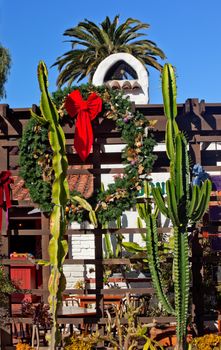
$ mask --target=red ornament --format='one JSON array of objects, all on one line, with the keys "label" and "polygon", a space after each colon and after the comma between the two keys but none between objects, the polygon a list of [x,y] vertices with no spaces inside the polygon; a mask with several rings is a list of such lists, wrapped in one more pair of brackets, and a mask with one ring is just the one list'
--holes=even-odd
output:
[{"label": "red ornament", "polygon": [[69,94],[66,98],[65,103],[65,108],[70,116],[74,118],[77,114],[77,119],[75,125],[75,129],[74,146],[81,159],[85,161],[89,154],[93,143],[93,132],[91,124],[91,121],[101,112],[102,108],[102,99],[95,93],[91,93],[86,101],[83,99],[79,90],[75,90]]},{"label": "red ornament", "polygon": [[8,210],[11,206],[10,192],[10,188],[9,185],[14,182],[12,178],[9,176],[11,176],[11,172],[9,171],[2,171],[0,174],[0,231],[1,233],[2,225],[2,211],[4,203],[5,200],[6,202],[6,209]]}]

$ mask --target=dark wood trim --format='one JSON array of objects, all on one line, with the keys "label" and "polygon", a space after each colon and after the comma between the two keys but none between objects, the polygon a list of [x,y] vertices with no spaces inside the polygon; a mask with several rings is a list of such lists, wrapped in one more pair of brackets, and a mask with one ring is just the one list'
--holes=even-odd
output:
[{"label": "dark wood trim", "polygon": [[[190,146],[190,151],[193,163],[201,163],[206,171],[221,171],[221,166],[216,163],[221,160],[221,150],[207,150],[207,146],[212,142],[221,142],[221,103],[206,103],[197,99],[189,99],[184,103],[178,104],[178,112],[177,121],[181,128],[187,136]],[[94,188],[101,188],[101,174],[121,174],[123,169],[114,167],[109,168],[104,165],[121,164],[121,156],[120,152],[112,153],[104,153],[103,144],[112,145],[122,143],[121,135],[116,129],[115,121],[107,121],[100,118],[93,122],[94,140],[93,152],[86,161],[87,169],[73,168],[84,164],[77,154],[69,153],[73,142],[74,127],[64,126],[69,163],[73,167],[68,169],[68,175],[92,175],[94,179]],[[18,146],[22,131],[30,116],[30,108],[12,108],[5,104],[0,106],[0,170],[10,169],[13,176],[19,176],[18,157]],[[84,233],[89,233],[93,232],[95,241],[95,259],[66,259],[64,264],[94,264],[96,268],[96,289],[87,290],[87,293],[98,295],[96,304],[98,313],[96,318],[81,319],[63,318],[59,320],[63,323],[96,322],[100,325],[104,323],[103,295],[111,292],[103,288],[103,265],[108,264],[130,264],[132,259],[110,259],[104,260],[102,254],[102,235],[108,232],[100,227],[94,230],[67,230],[67,236]],[[48,219],[42,214],[30,217],[26,215],[27,209],[37,207],[30,201],[12,201],[13,209],[10,214],[10,220],[14,222],[18,220],[26,221],[41,220],[41,229],[16,229],[7,230],[3,227],[1,254],[5,254],[7,258],[1,260],[8,270],[13,263],[9,258],[10,235],[41,236],[42,252],[42,258],[48,261],[48,254],[47,250],[50,234]],[[151,131],[158,142],[165,143],[165,133],[166,119],[164,115],[164,108],[162,104],[134,105],[135,109],[143,113],[148,120],[157,120],[156,126]],[[199,275],[202,262],[208,262],[215,264],[219,261],[219,257],[204,257],[199,255],[193,239],[192,247],[194,256],[189,260],[193,262],[193,287],[194,302],[197,302],[197,294],[199,287]],[[154,166],[153,172],[164,173],[169,171],[169,164],[165,152],[156,152],[158,159]],[[48,294],[47,288],[49,276],[49,267],[43,267],[43,285],[41,289],[33,290],[33,293],[41,296],[46,303]],[[201,239],[203,232],[214,234],[221,231],[220,222],[215,225],[211,225],[200,228],[197,239]],[[112,294],[135,293],[153,293],[153,288],[138,288],[140,289],[111,290]],[[193,312],[193,319],[200,324],[206,317],[203,311],[203,306],[195,305]],[[146,229],[110,229],[111,234],[128,233],[139,234],[144,233]],[[175,319],[170,317],[164,318],[155,318],[161,323],[170,321]],[[157,233],[161,234],[170,231],[170,228],[159,228]],[[85,291],[72,289],[64,292],[71,293],[85,293]],[[153,318],[141,318],[147,322],[151,322]],[[32,110],[37,111],[38,107],[33,105]],[[204,291],[202,287],[200,291],[202,299]],[[24,261],[15,261],[23,266]]]}]

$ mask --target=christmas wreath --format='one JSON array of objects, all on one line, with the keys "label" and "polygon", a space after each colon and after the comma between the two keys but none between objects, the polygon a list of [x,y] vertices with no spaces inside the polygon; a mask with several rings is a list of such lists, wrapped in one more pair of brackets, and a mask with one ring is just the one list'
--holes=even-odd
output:
[{"label": "christmas wreath", "polygon": [[[114,183],[108,185],[107,190],[101,189],[92,195],[86,202],[81,194],[74,191],[67,203],[66,214],[69,221],[76,221],[81,222],[88,219],[89,210],[87,210],[87,204],[95,210],[98,221],[103,224],[120,217],[125,210],[128,210],[136,204],[136,199],[142,187],[143,181],[147,179],[156,157],[153,153],[153,149],[155,142],[149,130],[151,125],[145,117],[139,112],[132,113],[132,106],[131,102],[123,97],[120,91],[109,89],[105,86],[97,87],[90,85],[83,85],[79,87],[66,88],[53,94],[53,100],[59,111],[61,126],[67,122],[72,125],[75,123],[75,138],[74,145],[77,152],[83,161],[86,159],[90,151],[93,140],[93,134],[91,124],[96,116],[111,119],[116,121],[116,126],[121,136],[122,140],[126,145],[122,153],[122,162],[125,166],[123,176],[116,176]],[[20,176],[25,180],[25,185],[28,189],[33,202],[37,203],[42,211],[47,212],[51,212],[53,205],[51,202],[51,189],[54,177],[52,170],[52,152],[48,138],[48,126],[37,121],[33,118],[31,118],[24,131],[20,144]]]}]

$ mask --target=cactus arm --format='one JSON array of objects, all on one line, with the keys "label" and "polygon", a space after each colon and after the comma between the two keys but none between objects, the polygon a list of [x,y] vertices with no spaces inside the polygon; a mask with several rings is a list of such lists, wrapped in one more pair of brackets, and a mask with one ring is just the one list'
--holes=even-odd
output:
[{"label": "cactus arm", "polygon": [[[123,234],[120,233],[116,235],[117,244],[116,245],[115,254],[115,258],[117,258],[121,256],[122,250],[122,243],[124,238]],[[120,229],[121,229],[121,216],[119,216],[116,221],[117,228]]]},{"label": "cactus arm", "polygon": [[[106,256],[104,257],[108,259],[113,257],[114,255],[111,242],[111,237],[109,232],[106,232],[104,235],[104,245],[106,252]],[[104,229],[108,230],[108,222],[106,222],[102,225],[102,229]]]},{"label": "cactus arm", "polygon": [[175,150],[174,139],[174,128],[173,126],[174,124],[172,120],[168,120],[167,124],[166,125],[166,132],[165,139],[166,147],[166,151],[168,158],[172,161],[174,161]]},{"label": "cactus arm", "polygon": [[[210,199],[210,195],[212,190],[212,182],[208,179],[206,179],[203,185],[204,196],[202,205],[203,209],[201,211],[201,217],[202,217],[208,208],[209,203]],[[197,218],[198,220],[200,219],[198,218]]]},{"label": "cactus arm", "polygon": [[175,160],[174,177],[174,181],[175,185],[177,206],[179,219],[183,226],[188,224],[188,213],[190,192],[190,188],[189,181],[190,183],[189,164],[189,157],[187,147],[187,142],[185,137],[182,133],[178,133],[175,140],[176,142]]},{"label": "cactus arm", "polygon": [[177,201],[181,201],[180,200],[183,196],[184,193],[183,188],[183,173],[182,154],[182,141],[179,133],[176,138],[176,145],[175,170],[176,168],[175,174],[176,192],[176,197]]},{"label": "cactus arm", "polygon": [[175,119],[177,115],[176,92],[176,84],[175,75],[172,66],[169,64],[165,64],[163,68],[162,81],[162,90],[164,105],[164,111],[167,118],[166,133],[166,151],[169,159],[172,161],[174,160],[175,150],[175,137],[179,131]]},{"label": "cactus arm", "polygon": [[146,219],[146,242],[147,254],[150,272],[151,274],[153,286],[154,286],[157,296],[163,307],[167,312],[171,314],[175,314],[175,312],[168,300],[165,293],[163,289],[163,284],[160,272],[160,268],[158,248],[158,235],[157,230],[156,219],[155,215],[151,214],[149,214]]},{"label": "cactus arm", "polygon": [[152,193],[157,206],[162,214],[167,217],[169,218],[169,214],[168,209],[165,204],[164,200],[160,187],[153,187],[152,189]]},{"label": "cactus arm", "polygon": [[207,210],[210,198],[211,188],[212,190],[212,184],[210,180],[208,178],[203,184],[200,190],[200,194],[198,204],[196,208],[193,212],[190,219],[194,222],[196,222],[202,217],[206,210]]},{"label": "cactus arm", "polygon": [[104,235],[104,239],[106,251],[106,257],[107,259],[112,258],[113,258],[114,255],[112,247],[110,233],[107,233]]},{"label": "cactus arm", "polygon": [[179,221],[177,204],[176,199],[175,187],[174,182],[170,179],[166,181],[166,185],[167,199],[169,216],[174,226],[179,226],[180,222]]},{"label": "cactus arm", "polygon": [[[111,236],[109,232],[107,232],[104,236],[104,244],[106,251],[106,258],[110,258],[114,257],[114,253],[111,241]],[[108,230],[108,222],[106,222],[102,225],[102,229],[104,229]],[[104,185],[105,184],[101,183],[101,191],[104,192],[105,188],[104,189]]]},{"label": "cactus arm", "polygon": [[[137,219],[137,227],[140,229],[144,228],[143,227],[143,223],[141,217],[138,216]],[[138,213],[139,215],[139,212]]]},{"label": "cactus arm", "polygon": [[163,68],[162,79],[162,90],[165,114],[167,118],[173,120],[176,118],[177,114],[177,108],[176,99],[177,95],[176,90],[176,83],[174,71],[171,65],[169,64],[165,64]]},{"label": "cactus arm", "polygon": [[184,185],[183,166],[183,149],[185,146],[184,147],[183,142],[180,132],[176,137],[176,144],[175,163],[175,174],[176,194],[176,198],[177,202],[180,202],[184,195]]},{"label": "cactus arm", "polygon": [[[141,229],[143,228],[143,223],[140,217],[138,215],[137,220],[137,226],[140,230]],[[146,239],[146,237],[145,233],[140,233],[141,236],[143,241],[147,240]]]},{"label": "cactus arm", "polygon": [[52,237],[49,243],[49,249],[48,247],[51,268],[51,272],[48,285],[49,293],[49,299],[50,311],[52,315],[52,327],[50,339],[50,349],[55,350],[59,340],[59,335],[57,321],[57,315],[58,307],[61,302],[61,294],[65,287],[65,279],[62,268],[63,263],[68,250],[68,243],[63,239],[66,229],[65,207],[69,196],[69,191],[66,176],[68,165],[65,150],[65,135],[59,123],[59,116],[55,106],[51,100],[50,96],[47,89],[48,85],[47,76],[47,69],[43,61],[38,64],[38,77],[41,94],[41,102],[40,107],[41,113],[44,119],[49,125],[49,141],[53,152],[52,165],[54,172],[54,181],[52,187],[52,203],[54,204],[50,219],[50,230]]},{"label": "cactus arm", "polygon": [[[176,314],[168,299],[163,289],[163,283],[160,271],[160,265],[158,247],[157,217],[159,210],[156,205],[153,215],[151,204],[149,199],[150,189],[150,185],[146,182],[144,186],[145,190],[146,199],[146,203],[138,203],[137,205],[138,213],[140,217],[138,221],[138,225],[142,225],[141,219],[145,220],[146,226],[146,233],[145,237],[148,262],[154,288],[156,292],[157,296],[163,307],[167,312],[171,314]],[[160,187],[153,187],[152,191],[154,198],[157,198],[156,203],[161,207],[162,211],[167,217],[168,211],[165,205],[163,196]]]},{"label": "cactus arm", "polygon": [[143,220],[146,218],[146,209],[144,203],[137,203],[136,206],[140,219],[144,219]]},{"label": "cactus arm", "polygon": [[184,134],[181,134],[184,142],[184,151],[183,149],[184,155],[184,167],[185,165],[184,185],[185,197],[186,205],[185,210],[187,215],[187,213],[190,200],[190,191],[191,187],[190,176],[190,158],[188,150],[188,145],[187,140]]},{"label": "cactus arm", "polygon": [[[146,221],[147,215],[151,213],[151,204],[150,197],[151,187],[148,181],[145,180],[143,186],[144,186],[145,202],[143,203],[137,203],[136,206],[138,212],[137,223],[137,227],[141,229],[143,228],[143,225],[142,220]],[[143,241],[146,241],[146,234],[144,233],[140,233],[141,236]]]},{"label": "cactus arm", "polygon": [[192,195],[190,203],[189,201],[188,216],[190,218],[192,218],[193,213],[199,202],[200,190],[199,186],[198,185],[194,185],[193,187],[192,185]]},{"label": "cactus arm", "polygon": [[46,124],[47,121],[43,118],[44,117],[39,116],[31,110],[30,109],[31,117],[37,121],[40,125],[42,125]]}]

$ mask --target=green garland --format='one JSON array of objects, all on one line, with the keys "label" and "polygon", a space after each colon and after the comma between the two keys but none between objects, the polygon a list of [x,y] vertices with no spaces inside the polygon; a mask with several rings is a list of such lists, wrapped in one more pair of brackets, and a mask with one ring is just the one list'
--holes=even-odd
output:
[{"label": "green garland", "polygon": [[32,117],[27,124],[24,130],[22,138],[20,142],[19,148],[20,152],[19,151],[20,176],[24,179],[26,188],[30,189],[29,190],[30,196],[33,202],[38,204],[42,211],[46,212],[50,212],[52,208],[51,199],[51,186],[53,175],[51,172],[51,153],[50,146],[48,138],[48,129],[44,126],[38,125],[36,121]]},{"label": "green garland", "polygon": [[[143,183],[147,178],[152,169],[156,157],[153,153],[153,149],[155,142],[151,134],[148,133],[149,122],[141,113],[137,112],[133,115],[131,102],[123,97],[121,92],[109,89],[104,86],[100,87],[95,87],[91,85],[84,85],[68,89],[60,90],[53,94],[54,102],[59,109],[60,115],[60,121],[62,125],[66,123],[73,124],[74,120],[68,116],[63,107],[63,102],[66,95],[75,89],[79,89],[85,100],[91,92],[95,92],[103,99],[103,106],[102,117],[114,120],[124,142],[127,144],[122,153],[122,163],[125,164],[124,175],[115,177],[115,182],[109,185],[107,190],[101,190],[96,192],[88,201],[94,209],[98,220],[102,225],[121,216],[124,211],[130,209],[136,204],[136,200]],[[20,176],[25,180],[25,184],[29,191],[33,202],[37,203],[42,211],[50,212],[52,208],[51,199],[51,187],[53,180],[53,174],[51,171],[51,161],[52,153],[49,145],[47,125],[39,125],[35,120],[31,119],[28,123],[24,131],[20,144]],[[81,222],[88,219],[88,211],[83,208],[80,203],[74,199],[75,194],[83,198],[83,196],[75,191],[71,195],[71,199],[67,202],[66,213],[69,221],[74,221]]]}]

